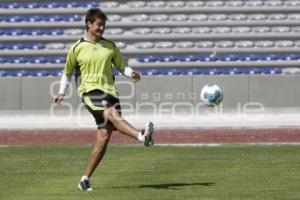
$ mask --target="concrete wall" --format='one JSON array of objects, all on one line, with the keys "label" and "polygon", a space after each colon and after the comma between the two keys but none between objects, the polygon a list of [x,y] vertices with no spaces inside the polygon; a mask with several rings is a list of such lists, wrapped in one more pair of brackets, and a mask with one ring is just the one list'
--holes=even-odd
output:
[{"label": "concrete wall", "polygon": [[[117,83],[120,93],[120,97],[123,109],[133,109],[144,110],[163,109],[167,112],[168,109],[173,108],[185,110],[189,108],[190,104],[194,106],[200,102],[200,92],[205,83],[215,83],[221,86],[224,94],[223,106],[226,108],[233,108],[249,102],[257,102],[261,103],[266,107],[300,107],[300,75],[203,75],[198,76],[144,76],[140,82],[135,83],[123,77],[117,77]],[[0,78],[0,110],[46,110],[53,106],[57,109],[69,109],[69,107],[77,107],[81,101],[78,97],[74,84],[69,91],[70,95],[67,95],[64,102],[60,107],[53,104],[53,96],[58,92],[60,77],[8,77],[6,78]]]}]

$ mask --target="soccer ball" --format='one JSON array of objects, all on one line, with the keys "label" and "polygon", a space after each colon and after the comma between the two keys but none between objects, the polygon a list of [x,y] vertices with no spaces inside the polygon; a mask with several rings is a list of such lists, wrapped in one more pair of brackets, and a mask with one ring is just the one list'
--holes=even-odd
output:
[{"label": "soccer ball", "polygon": [[221,89],[218,85],[214,84],[207,84],[202,88],[201,92],[200,97],[204,104],[204,105],[209,106],[214,106],[219,104],[223,99],[223,94]]}]

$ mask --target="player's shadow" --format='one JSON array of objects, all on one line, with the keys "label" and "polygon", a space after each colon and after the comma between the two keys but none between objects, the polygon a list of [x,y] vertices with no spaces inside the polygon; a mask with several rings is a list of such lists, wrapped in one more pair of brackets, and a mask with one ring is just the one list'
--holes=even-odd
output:
[{"label": "player's shadow", "polygon": [[212,186],[216,184],[213,182],[196,182],[194,183],[174,183],[156,184],[145,184],[132,186],[118,187],[119,188],[128,188],[139,189],[144,188],[161,189],[166,189],[177,190],[183,187],[196,186]]}]

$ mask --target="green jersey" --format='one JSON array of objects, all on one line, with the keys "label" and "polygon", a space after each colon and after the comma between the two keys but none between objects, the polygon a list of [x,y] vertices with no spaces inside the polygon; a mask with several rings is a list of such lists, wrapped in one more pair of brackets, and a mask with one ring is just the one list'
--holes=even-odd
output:
[{"label": "green jersey", "polygon": [[74,44],[69,50],[68,52],[66,64],[63,72],[67,75],[71,75],[75,70],[81,74],[81,78],[80,85],[78,89],[79,94],[81,97],[83,93],[98,89],[102,90],[104,92],[112,95],[118,98],[118,92],[114,82],[114,77],[112,69],[113,64],[118,70],[123,71],[127,65],[127,63],[123,57],[120,51],[112,41],[107,40],[103,38],[98,42],[94,43],[82,38]]}]

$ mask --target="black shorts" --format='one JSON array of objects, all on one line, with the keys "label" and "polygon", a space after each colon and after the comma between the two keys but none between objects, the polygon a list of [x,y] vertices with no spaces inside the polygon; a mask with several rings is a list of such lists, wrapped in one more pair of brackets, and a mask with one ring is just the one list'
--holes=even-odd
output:
[{"label": "black shorts", "polygon": [[82,96],[82,100],[85,106],[95,119],[96,124],[98,127],[98,129],[106,127],[113,124],[107,119],[105,119],[104,114],[105,109],[110,107],[114,107],[119,113],[121,116],[121,108],[119,99],[115,97],[100,90],[93,90],[91,91],[83,94]]}]

